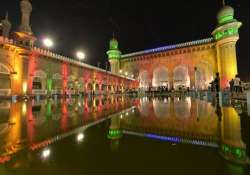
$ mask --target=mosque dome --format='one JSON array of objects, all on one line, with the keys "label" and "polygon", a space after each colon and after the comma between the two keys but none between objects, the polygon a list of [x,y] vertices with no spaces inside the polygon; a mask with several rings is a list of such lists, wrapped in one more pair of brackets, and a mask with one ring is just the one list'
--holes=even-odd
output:
[{"label": "mosque dome", "polygon": [[226,5],[228,6],[224,6],[219,12],[217,16],[218,21],[220,22],[218,23],[223,23],[227,22],[231,20],[233,20],[234,16],[234,9],[230,6]]}]

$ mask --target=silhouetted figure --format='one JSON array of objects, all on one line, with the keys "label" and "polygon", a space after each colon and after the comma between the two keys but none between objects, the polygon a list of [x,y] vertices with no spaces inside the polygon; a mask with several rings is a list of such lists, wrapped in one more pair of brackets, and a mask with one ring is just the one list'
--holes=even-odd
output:
[{"label": "silhouetted figure", "polygon": [[220,90],[220,79],[219,74],[217,71],[216,76],[214,82],[216,92],[219,92]]},{"label": "silhouetted figure", "polygon": [[215,91],[215,84],[213,80],[211,83],[210,81],[210,87],[211,85],[210,89],[212,93],[213,92]]},{"label": "silhouetted figure", "polygon": [[234,80],[234,85],[235,91],[236,93],[240,92],[240,80],[239,75],[236,75],[235,79]]},{"label": "silhouetted figure", "polygon": [[222,115],[221,107],[220,106],[218,101],[217,100],[215,111],[218,117],[219,121],[221,121]]},{"label": "silhouetted figure", "polygon": [[233,92],[234,90],[234,79],[230,80],[232,81],[229,81],[230,88],[230,92]]}]

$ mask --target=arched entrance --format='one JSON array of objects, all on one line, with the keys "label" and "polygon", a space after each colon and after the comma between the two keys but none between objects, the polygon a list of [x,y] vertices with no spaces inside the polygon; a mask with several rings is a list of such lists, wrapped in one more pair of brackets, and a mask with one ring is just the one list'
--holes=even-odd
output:
[{"label": "arched entrance", "polygon": [[210,64],[203,62],[205,63],[200,63],[196,65],[195,70],[195,87],[197,90],[201,90],[208,89],[209,84],[213,79],[213,70],[211,66],[212,65],[208,65]]},{"label": "arched entrance", "polygon": [[142,71],[139,75],[140,88],[143,90],[148,90],[148,89],[150,85],[150,82],[152,81],[150,81],[148,72],[144,70],[145,71]]},{"label": "arched entrance", "polygon": [[0,86],[0,96],[3,95],[10,95],[11,93],[11,84],[10,71],[7,66],[4,65],[0,63],[0,83],[1,81]]},{"label": "arched entrance", "polygon": [[72,95],[74,95],[78,93],[78,85],[79,81],[77,80],[75,76],[71,76],[69,77],[68,78],[68,84],[67,85],[68,89],[68,93]]},{"label": "arched entrance", "polygon": [[153,87],[160,87],[162,86],[169,87],[168,72],[167,68],[161,67],[157,68],[156,68],[153,73],[153,79],[152,81]]},{"label": "arched entrance", "polygon": [[47,76],[45,72],[41,70],[37,70],[39,71],[35,71],[33,78],[32,87],[32,94],[36,94],[40,95],[38,94],[42,95],[47,93],[46,88],[46,78]]},{"label": "arched entrance", "polygon": [[189,87],[190,89],[190,77],[188,72],[188,68],[185,66],[177,66],[174,70],[173,74],[174,88],[176,90],[185,88]]},{"label": "arched entrance", "polygon": [[52,94],[62,94],[63,86],[62,75],[61,75],[58,73],[57,73],[53,75],[52,78],[52,83],[53,81],[52,86]]}]

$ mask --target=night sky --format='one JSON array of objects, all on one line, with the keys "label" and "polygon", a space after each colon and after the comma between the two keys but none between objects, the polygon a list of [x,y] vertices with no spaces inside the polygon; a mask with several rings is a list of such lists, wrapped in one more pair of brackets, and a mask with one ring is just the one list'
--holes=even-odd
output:
[{"label": "night sky", "polygon": [[[44,36],[52,37],[55,43],[54,51],[67,56],[74,57],[76,50],[81,49],[85,51],[87,55],[87,63],[97,65],[100,61],[103,68],[107,59],[106,52],[108,48],[108,43],[114,31],[119,42],[121,51],[127,53],[166,45],[206,38],[211,36],[211,33],[217,24],[216,15],[222,5],[222,0],[147,0],[143,1],[139,0],[63,0],[32,0],[33,10],[31,21],[33,32],[40,41]],[[241,77],[250,77],[250,0],[227,0],[227,4],[231,5],[235,10],[235,17],[244,23],[240,31],[240,40],[237,45],[238,55],[238,65]],[[19,0],[1,0],[0,13],[0,17],[4,17],[5,11],[8,10],[11,21],[13,25],[12,30],[14,31],[20,23],[20,17]]]}]

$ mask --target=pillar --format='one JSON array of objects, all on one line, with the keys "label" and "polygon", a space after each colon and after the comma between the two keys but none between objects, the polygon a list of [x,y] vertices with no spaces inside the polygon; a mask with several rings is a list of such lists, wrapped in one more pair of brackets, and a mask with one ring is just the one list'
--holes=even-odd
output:
[{"label": "pillar", "polygon": [[217,59],[218,65],[218,71],[220,75],[220,81],[221,89],[223,90],[229,87],[229,81],[234,78],[238,73],[237,65],[236,50],[236,42],[238,41],[239,37],[238,29],[241,27],[242,23],[234,19],[234,10],[232,7],[228,6],[224,6],[220,12],[219,12],[217,17],[218,19],[218,25],[216,29],[214,30],[212,34],[216,42]]},{"label": "pillar", "polygon": [[118,42],[114,37],[110,42],[110,47],[108,52],[107,53],[110,64],[111,70],[111,72],[115,74],[119,74],[120,68],[120,62],[121,54],[122,54],[119,49],[118,46]]}]

